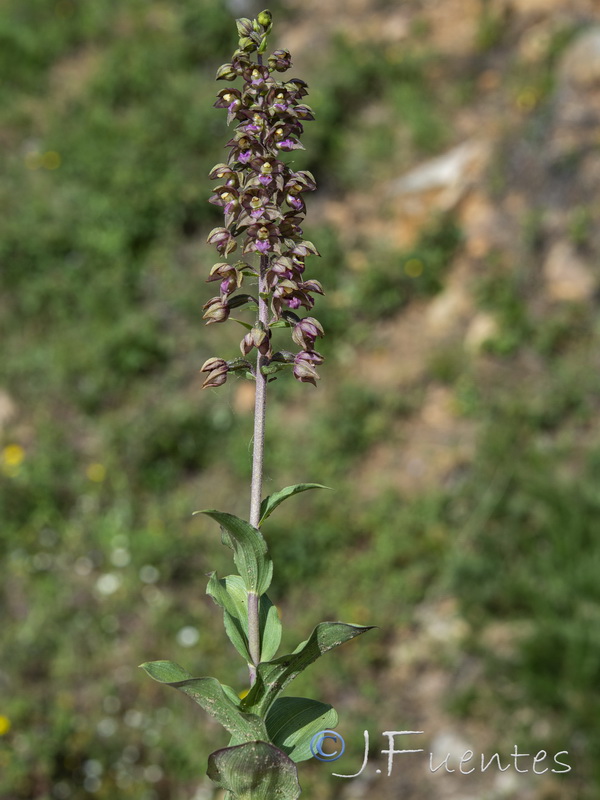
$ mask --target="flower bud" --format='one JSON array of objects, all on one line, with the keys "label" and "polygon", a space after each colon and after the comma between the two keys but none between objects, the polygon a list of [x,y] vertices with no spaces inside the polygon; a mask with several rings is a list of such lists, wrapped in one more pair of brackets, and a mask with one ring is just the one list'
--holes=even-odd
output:
[{"label": "flower bud", "polygon": [[309,351],[313,350],[316,338],[324,336],[323,326],[313,317],[306,317],[293,327],[292,338],[294,342],[304,350]]},{"label": "flower bud", "polygon": [[258,321],[252,329],[245,335],[240,344],[240,348],[243,355],[247,355],[255,346],[261,354],[265,355],[269,352],[270,344],[271,332],[262,322]]},{"label": "flower bud", "polygon": [[256,50],[258,46],[252,37],[241,37],[239,41],[239,45],[242,50],[246,53],[250,53]]},{"label": "flower bud", "polygon": [[285,49],[278,49],[272,53],[268,58],[268,65],[270,70],[273,71],[283,72],[290,68],[292,63],[289,51]]},{"label": "flower bud", "polygon": [[305,121],[309,121],[315,119],[314,113],[311,107],[305,104],[298,104],[294,110],[294,115],[297,119]]},{"label": "flower bud", "polygon": [[298,353],[294,360],[294,364],[293,373],[296,378],[302,382],[308,382],[316,386],[316,380],[320,379],[315,367],[323,362],[323,358],[319,353],[313,352],[303,352]]},{"label": "flower bud", "polygon": [[213,357],[206,360],[203,365],[200,369],[200,372],[209,372],[214,370],[218,368],[220,369],[227,368],[227,363],[223,358]]},{"label": "flower bud", "polygon": [[257,18],[257,22],[264,28],[269,30],[272,26],[272,14],[269,9],[265,9],[258,14]]},{"label": "flower bud", "polygon": [[226,80],[228,81],[233,80],[238,76],[236,71],[231,63],[227,63],[220,66],[217,71],[215,80]]},{"label": "flower bud", "polygon": [[201,389],[210,388],[216,388],[222,385],[226,382],[227,378],[227,373],[210,373],[205,380],[202,385]]},{"label": "flower bud", "polygon": [[249,37],[251,33],[253,33],[254,29],[252,20],[243,17],[236,20],[236,25],[239,37]]},{"label": "flower bud", "polygon": [[207,372],[208,374],[201,388],[208,388],[217,387],[224,384],[227,379],[227,374],[229,370],[229,367],[226,361],[220,358],[210,358],[205,362],[199,372]]},{"label": "flower bud", "polygon": [[302,256],[310,255],[311,254],[319,256],[321,255],[313,243],[307,240],[303,240],[295,245],[291,252],[295,255]]},{"label": "flower bud", "polygon": [[204,312],[203,319],[207,320],[206,325],[219,322],[223,322],[227,320],[230,314],[230,310],[226,302],[220,297],[213,297],[203,307]]},{"label": "flower bud", "polygon": [[252,333],[248,332],[243,338],[240,343],[240,349],[243,356],[248,355],[253,348],[254,344],[252,338]]}]

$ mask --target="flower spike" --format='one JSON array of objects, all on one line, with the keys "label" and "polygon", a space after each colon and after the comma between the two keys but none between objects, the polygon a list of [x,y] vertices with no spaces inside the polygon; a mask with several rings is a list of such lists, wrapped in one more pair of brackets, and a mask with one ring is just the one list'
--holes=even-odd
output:
[{"label": "flower spike", "polygon": [[[303,237],[302,226],[306,212],[305,193],[316,190],[314,175],[304,170],[294,171],[284,159],[286,153],[303,148],[300,140],[306,123],[314,118],[313,110],[302,101],[309,89],[302,79],[278,79],[291,65],[291,54],[283,47],[263,57],[272,23],[271,11],[264,10],[253,20],[244,17],[237,21],[239,45],[231,60],[217,69],[217,80],[226,80],[228,85],[219,91],[214,106],[226,110],[228,124],[235,122],[236,126],[227,145],[229,152],[227,163],[219,163],[210,171],[210,178],[219,182],[208,202],[223,209],[224,225],[210,231],[208,239],[223,260],[213,266],[208,281],[219,281],[220,295],[208,301],[204,307],[207,324],[226,321],[237,300],[230,295],[241,288],[246,277],[260,277],[264,282],[261,296],[270,311],[270,319],[255,320],[239,345],[244,357],[255,347],[267,362],[274,357],[271,343],[273,326],[291,328],[292,340],[299,348],[292,373],[298,380],[315,384],[319,377],[315,368],[324,360],[314,352],[315,339],[324,335],[323,327],[314,316],[300,317],[293,312],[314,307],[314,295],[323,293],[320,282],[304,277],[306,255],[319,255],[316,247]],[[230,264],[226,259],[239,247],[250,263]],[[226,372],[210,379],[224,382]],[[240,77],[242,86],[231,86]]]}]

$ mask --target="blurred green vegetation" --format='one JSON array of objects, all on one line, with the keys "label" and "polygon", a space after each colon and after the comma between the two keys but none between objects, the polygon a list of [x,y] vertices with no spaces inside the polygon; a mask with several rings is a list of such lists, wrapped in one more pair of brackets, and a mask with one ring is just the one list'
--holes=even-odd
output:
[{"label": "blurred green vegetation", "polygon": [[[0,799],[5,800],[108,800],[180,800],[191,797],[221,731],[189,703],[147,680],[135,665],[164,656],[242,689],[247,677],[233,662],[216,607],[203,595],[207,571],[232,569],[214,527],[190,514],[204,504],[244,515],[252,422],[239,383],[201,395],[197,369],[208,356],[236,351],[236,331],[201,325],[201,306],[211,292],[203,283],[212,259],[204,237],[219,217],[207,201],[209,168],[222,158],[226,131],[222,114],[212,109],[215,69],[236,46],[232,17],[218,0],[123,1],[6,0],[0,20],[0,129],[3,179],[0,185],[0,388],[13,398],[17,412],[0,436],[0,538],[4,564],[0,728]],[[600,450],[586,442],[600,408],[597,306],[563,305],[539,319],[531,302],[536,278],[527,260],[539,232],[534,215],[523,226],[523,263],[508,266],[492,256],[474,290],[480,307],[499,322],[481,369],[449,344],[432,355],[428,379],[452,388],[461,417],[478,421],[476,461],[450,483],[413,497],[390,488],[366,503],[352,478],[370,449],[387,440],[392,427],[420,410],[423,382],[405,392],[380,394],[361,377],[360,351],[377,323],[442,290],[448,265],[462,245],[462,231],[452,214],[433,219],[411,251],[397,251],[384,242],[360,242],[368,267],[350,270],[343,236],[327,225],[309,224],[306,231],[324,255],[313,267],[330,294],[315,309],[328,333],[322,349],[329,360],[319,392],[278,379],[271,392],[266,489],[308,479],[336,487],[281,508],[266,528],[276,567],[273,595],[289,625],[284,644],[292,648],[324,617],[380,625],[381,631],[336,655],[299,680],[299,691],[339,705],[347,731],[376,726],[384,704],[389,642],[397,625],[409,625],[414,606],[437,593],[452,592],[472,627],[472,653],[490,664],[489,677],[451,700],[455,711],[488,719],[522,706],[550,722],[557,745],[576,746],[591,798],[600,783],[598,721],[600,540],[595,536]],[[312,66],[310,101],[318,112],[298,159],[330,193],[367,187],[450,142],[446,114],[465,95],[453,79],[465,81],[465,68],[440,74],[441,58],[422,45],[369,52],[339,37]],[[526,632],[505,660],[480,644],[490,622],[520,623]],[[588,242],[591,221],[584,207],[573,209],[569,234],[578,247]],[[482,19],[480,58],[503,42],[496,19]],[[324,799],[332,789],[315,765],[307,764],[301,782]],[[520,364],[537,358],[538,376],[521,382]]]}]

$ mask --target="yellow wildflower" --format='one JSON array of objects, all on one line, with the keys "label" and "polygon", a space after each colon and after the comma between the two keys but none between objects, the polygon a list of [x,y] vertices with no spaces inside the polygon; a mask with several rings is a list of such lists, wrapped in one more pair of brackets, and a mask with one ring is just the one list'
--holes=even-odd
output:
[{"label": "yellow wildflower", "polygon": [[23,461],[25,457],[25,452],[23,447],[18,444],[9,444],[2,449],[2,460],[5,465],[11,467],[18,467]]},{"label": "yellow wildflower", "polygon": [[86,475],[88,478],[90,480],[97,483],[101,483],[105,480],[106,474],[106,469],[104,465],[100,463],[95,462],[88,465],[86,471]]}]

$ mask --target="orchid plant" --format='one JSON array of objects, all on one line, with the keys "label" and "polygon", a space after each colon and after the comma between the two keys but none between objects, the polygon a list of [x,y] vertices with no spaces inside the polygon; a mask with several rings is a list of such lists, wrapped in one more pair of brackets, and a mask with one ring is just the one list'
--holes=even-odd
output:
[{"label": "orchid plant", "polygon": [[[316,340],[324,335],[322,324],[312,316],[299,317],[299,309],[312,310],[315,293],[323,294],[319,281],[304,278],[306,256],[319,255],[315,245],[303,238],[304,194],[316,188],[315,178],[306,170],[294,171],[284,155],[300,148],[304,122],[314,119],[312,109],[303,102],[308,85],[301,79],[277,80],[291,65],[290,53],[282,48],[265,57],[273,17],[267,9],[253,19],[237,19],[239,45],[230,61],[219,68],[216,80],[242,80],[242,87],[221,89],[215,107],[227,109],[227,123],[237,122],[234,134],[228,142],[229,158],[212,169],[209,177],[220,182],[208,201],[223,209],[224,225],[213,229],[207,238],[222,259],[212,267],[208,280],[219,283],[219,293],[203,306],[207,325],[233,319],[246,330],[240,344],[241,356],[230,360],[210,357],[202,367],[205,388],[222,386],[230,373],[238,373],[256,382],[252,473],[249,521],[218,510],[199,511],[220,524],[223,543],[231,548],[238,573],[222,578],[210,573],[207,592],[223,611],[225,632],[249,669],[249,689],[239,694],[213,677],[195,677],[171,661],[153,661],[141,666],[153,679],[188,694],[230,733],[229,745],[210,754],[207,774],[230,800],[295,800],[300,794],[296,764],[311,757],[311,740],[318,732],[335,727],[338,715],[331,706],[312,699],[280,695],[294,678],[325,653],[371,628],[338,622],[323,622],[290,654],[277,656],[283,628],[277,610],[267,595],[274,569],[261,528],[275,509],[290,496],[323,486],[311,482],[289,486],[263,499],[262,482],[267,384],[281,371],[290,370],[298,381],[315,385],[323,357],[315,348]],[[273,332],[288,328],[298,352],[275,348]],[[253,323],[230,316],[238,308],[255,313]],[[232,263],[226,259],[240,247],[243,259]],[[245,280],[256,287],[256,295],[241,291]]]}]

